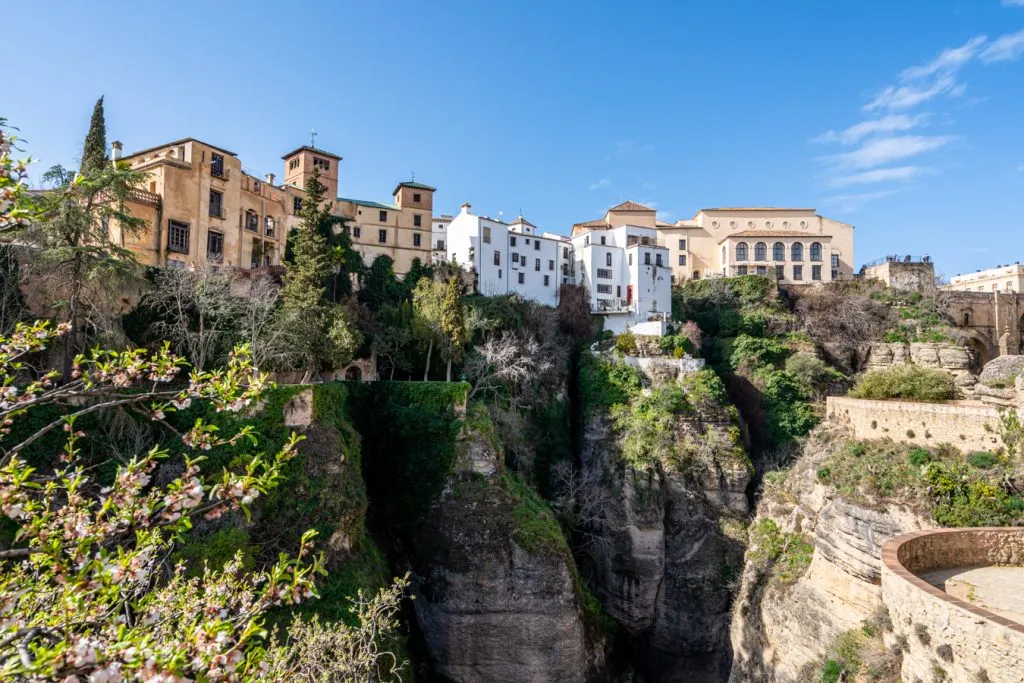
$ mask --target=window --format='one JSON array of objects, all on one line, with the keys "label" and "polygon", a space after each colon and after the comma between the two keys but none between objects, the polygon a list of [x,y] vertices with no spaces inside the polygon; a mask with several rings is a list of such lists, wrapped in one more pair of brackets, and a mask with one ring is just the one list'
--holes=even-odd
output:
[{"label": "window", "polygon": [[386,243],[387,239],[387,230],[381,229],[378,232],[378,243]]},{"label": "window", "polygon": [[813,242],[810,246],[810,260],[813,262],[818,262],[822,261],[822,247],[821,243],[817,242]]},{"label": "window", "polygon": [[500,280],[503,276],[503,272],[502,269],[499,268],[498,273],[498,277]]},{"label": "window", "polygon": [[413,196],[413,202],[416,203],[420,203],[421,201],[421,194],[419,193],[414,193]]},{"label": "window", "polygon": [[569,254],[569,252],[568,247],[563,247],[563,258],[568,258]]},{"label": "window", "polygon": [[744,265],[742,266],[737,266],[737,270],[736,271],[738,276],[743,276],[747,275],[748,271],[748,267]]},{"label": "window", "polygon": [[621,298],[621,285],[616,285],[616,297]]},{"label": "window", "polygon": [[600,279],[612,279],[612,269],[597,268],[596,271],[596,277]]},{"label": "window", "polygon": [[445,249],[445,242],[442,238],[437,241],[437,245],[436,249],[440,251],[444,251]]},{"label": "window", "polygon": [[612,286],[605,284],[598,284],[596,288],[598,294],[606,294],[610,295],[612,292]]},{"label": "window", "polygon": [[803,281],[803,269],[802,265],[793,265],[793,279],[796,281]]},{"label": "window", "polygon": [[300,162],[298,157],[297,157],[290,160],[288,166],[289,170],[294,170],[298,168]]},{"label": "window", "polygon": [[535,239],[534,242],[534,247],[535,251],[540,250],[541,245],[540,241]]},{"label": "window", "polygon": [[525,239],[525,244],[528,245],[530,244],[530,239],[528,238]]},{"label": "window", "polygon": [[252,191],[257,194],[260,194],[260,182],[256,180],[252,180]]},{"label": "window", "polygon": [[223,155],[216,153],[211,153],[211,175],[222,178],[224,177],[224,159]]},{"label": "window", "polygon": [[784,279],[785,275],[785,267],[782,265],[775,265],[775,275],[776,279],[780,280]]},{"label": "window", "polygon": [[678,246],[679,250],[686,250],[686,239],[679,239],[678,242]]},{"label": "window", "polygon": [[173,252],[182,253],[189,253],[189,239],[190,227],[188,223],[173,220],[169,220],[168,229],[168,250]]},{"label": "window", "polygon": [[644,252],[644,265],[648,265],[649,266],[651,262],[651,258],[650,257],[651,255],[649,251],[648,252]]},{"label": "window", "polygon": [[548,261],[549,265],[549,271],[553,271],[555,266],[555,264],[554,260],[550,260]]},{"label": "window", "polygon": [[422,225],[422,216],[416,213],[413,217],[413,223],[414,227],[421,227]]},{"label": "window", "polygon": [[208,233],[207,258],[210,260],[220,262],[223,258],[224,236],[222,232],[210,231]]},{"label": "window", "polygon": [[791,255],[791,260],[798,262],[803,261],[803,247],[802,243],[797,242],[792,245],[790,249]]},{"label": "window", "polygon": [[529,262],[525,253],[520,255],[520,259],[521,263],[525,268]]},{"label": "window", "polygon": [[223,218],[223,193],[214,190],[210,190],[209,197],[209,215],[213,217]]},{"label": "window", "polygon": [[544,275],[544,285],[545,287],[549,286],[550,282],[550,276],[548,275]]},{"label": "window", "polygon": [[647,236],[642,236],[641,239],[641,244],[646,245],[650,244],[650,238]]},{"label": "window", "polygon": [[661,253],[657,253],[659,254],[656,254],[656,266],[658,267],[662,267],[663,265],[663,256]]},{"label": "window", "polygon": [[388,218],[387,211],[380,211],[379,214],[379,222],[384,223],[386,223]]},{"label": "window", "polygon": [[[499,251],[495,249],[493,256],[493,263],[496,267],[501,265],[501,255]],[[513,254],[514,258],[517,255]],[[517,259],[513,258],[513,261]]]},{"label": "window", "polygon": [[610,252],[606,254],[606,266],[612,266],[612,262],[613,258],[612,259],[612,255]]},{"label": "window", "polygon": [[686,266],[687,264],[687,259],[686,255],[680,254],[678,257],[678,265],[681,266]]},{"label": "window", "polygon": [[524,284],[525,282],[525,275],[523,272],[519,272],[518,275],[518,283],[520,284]]},{"label": "window", "polygon": [[515,263],[519,263],[519,255],[517,252],[513,252],[512,255],[512,262]]},{"label": "window", "polygon": [[302,208],[302,197],[293,197],[293,214],[297,215],[301,212]]},{"label": "window", "polygon": [[275,235],[275,228],[276,226],[274,218],[270,216],[266,216],[264,220],[264,224],[265,234],[272,237]]},{"label": "window", "polygon": [[536,260],[535,258],[535,271],[540,271],[541,269],[541,259],[537,258]]},{"label": "window", "polygon": [[416,247],[420,247],[421,245],[421,234],[419,233],[414,233],[413,236],[413,246]]},{"label": "window", "polygon": [[510,246],[514,247],[517,246],[517,237],[515,236],[510,236]]},{"label": "window", "polygon": [[628,256],[628,265],[631,266],[633,265],[633,255],[631,252]]},{"label": "window", "polygon": [[736,261],[747,261],[749,256],[748,251],[748,246],[746,242],[741,242],[736,245]]},{"label": "window", "polygon": [[755,243],[755,261],[767,261],[767,247],[766,243],[762,242]]},{"label": "window", "polygon": [[812,280],[817,281],[822,281],[822,266],[818,265],[812,265]]},{"label": "window", "polygon": [[324,171],[330,171],[330,162],[329,160],[317,157],[313,157],[313,167],[318,168]]},{"label": "window", "polygon": [[487,244],[491,243],[491,228],[488,226],[484,226],[482,229],[482,239],[483,243],[487,243]]},{"label": "window", "polygon": [[356,225],[353,229],[353,235],[356,239],[361,237],[361,227]]},{"label": "window", "polygon": [[756,267],[756,274],[759,276],[766,276],[767,274],[767,266],[760,265]]},{"label": "window", "polygon": [[602,245],[606,245],[606,236],[601,236],[600,239],[600,244]]},{"label": "window", "polygon": [[248,209],[245,214],[244,226],[246,230],[257,232],[258,230],[258,215],[254,210]]},{"label": "window", "polygon": [[840,264],[839,254],[831,254],[831,267],[834,269],[838,269]]},{"label": "window", "polygon": [[776,242],[773,246],[773,261],[779,262],[781,261],[785,261],[785,245],[781,242]]}]

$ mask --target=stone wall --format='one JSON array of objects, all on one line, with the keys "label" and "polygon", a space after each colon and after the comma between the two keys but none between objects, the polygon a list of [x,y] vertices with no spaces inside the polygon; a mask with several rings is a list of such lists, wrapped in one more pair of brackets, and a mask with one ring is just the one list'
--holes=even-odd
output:
[{"label": "stone wall", "polygon": [[851,427],[857,439],[879,439],[887,437],[897,442],[931,446],[948,443],[964,451],[992,450],[1003,446],[998,433],[1000,418],[997,408],[981,405],[943,404],[856,399],[847,397],[828,397],[826,403],[827,416],[831,420]]},{"label": "stone wall", "polygon": [[924,581],[917,575],[925,571],[965,566],[996,565],[1024,566],[1024,529],[1002,528],[979,528],[918,531],[895,538],[883,546],[881,583],[883,600],[889,611],[894,631],[886,640],[903,648],[902,680],[935,680],[940,669],[949,681],[990,681],[994,683],[1020,682],[1024,676],[1024,626],[954,597]]}]

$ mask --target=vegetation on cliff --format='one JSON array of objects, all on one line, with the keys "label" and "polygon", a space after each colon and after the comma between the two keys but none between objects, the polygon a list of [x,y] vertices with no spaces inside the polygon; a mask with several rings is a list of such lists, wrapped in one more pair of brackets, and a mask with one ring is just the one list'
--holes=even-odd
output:
[{"label": "vegetation on cliff", "polygon": [[909,363],[869,371],[860,377],[854,387],[849,393],[851,397],[876,400],[905,400],[929,402],[943,402],[955,399],[958,395],[953,376],[943,370]]}]

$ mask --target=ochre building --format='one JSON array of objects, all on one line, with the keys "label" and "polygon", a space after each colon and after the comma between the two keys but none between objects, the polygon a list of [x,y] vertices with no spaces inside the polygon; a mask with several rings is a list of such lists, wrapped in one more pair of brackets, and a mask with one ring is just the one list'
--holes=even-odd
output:
[{"label": "ochre building", "polygon": [[122,233],[118,225],[111,225],[112,238],[133,251],[142,263],[156,266],[197,268],[222,267],[253,269],[281,265],[288,231],[298,223],[307,179],[316,167],[331,203],[331,212],[346,219],[354,246],[368,265],[381,254],[392,257],[396,274],[405,274],[416,257],[426,264],[430,262],[433,195],[435,188],[416,182],[399,183],[389,204],[338,197],[339,168],[342,157],[307,145],[284,154],[284,182],[276,185],[274,173],[261,178],[245,171],[237,154],[193,138],[187,138],[123,156],[121,143],[115,142],[111,156],[147,173],[147,180],[128,204],[133,214],[146,220],[148,228],[138,235]]}]

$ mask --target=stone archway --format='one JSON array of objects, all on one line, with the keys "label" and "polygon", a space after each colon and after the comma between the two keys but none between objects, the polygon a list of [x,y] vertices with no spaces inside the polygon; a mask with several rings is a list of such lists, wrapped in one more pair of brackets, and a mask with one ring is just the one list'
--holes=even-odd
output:
[{"label": "stone archway", "polygon": [[345,371],[345,380],[350,381],[362,381],[362,370],[358,365],[353,365],[348,367]]},{"label": "stone archway", "polygon": [[993,344],[984,334],[972,329],[964,329],[962,328],[958,331],[966,337],[967,346],[974,351],[974,361],[970,369],[972,373],[979,374],[985,365],[994,358],[999,355],[998,351]]}]

